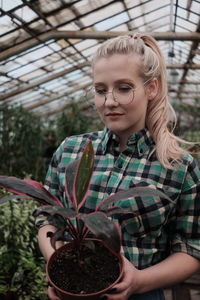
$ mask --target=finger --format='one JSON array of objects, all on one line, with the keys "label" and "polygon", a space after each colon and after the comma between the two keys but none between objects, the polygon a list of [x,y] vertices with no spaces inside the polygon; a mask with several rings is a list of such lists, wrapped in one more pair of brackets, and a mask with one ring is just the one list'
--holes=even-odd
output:
[{"label": "finger", "polygon": [[55,289],[53,287],[49,286],[48,289],[48,295],[51,300],[60,300],[60,299],[56,293]]},{"label": "finger", "polygon": [[113,294],[118,292],[117,288],[114,287],[112,288],[106,292],[109,294]]},{"label": "finger", "polygon": [[120,300],[124,299],[122,300],[126,300],[129,298],[127,297],[123,294],[119,293],[121,294],[112,294],[108,293],[110,294],[105,294],[99,297],[101,298],[98,299],[103,300]]}]

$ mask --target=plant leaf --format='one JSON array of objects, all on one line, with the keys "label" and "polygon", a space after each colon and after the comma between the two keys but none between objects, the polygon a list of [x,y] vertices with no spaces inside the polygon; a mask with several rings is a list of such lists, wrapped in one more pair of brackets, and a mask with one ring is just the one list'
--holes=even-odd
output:
[{"label": "plant leaf", "polygon": [[61,228],[63,229],[58,229],[58,230],[54,232],[50,238],[51,245],[56,251],[56,242],[59,241],[70,241],[71,239],[71,237],[65,234],[65,228]]},{"label": "plant leaf", "polygon": [[61,216],[57,215],[48,215],[47,218],[48,225],[51,225],[57,228],[58,229],[63,228],[65,227],[66,229],[66,222]]},{"label": "plant leaf", "polygon": [[38,182],[31,181],[31,183],[21,179],[15,177],[9,176],[0,176],[0,187],[4,188],[16,194],[23,195],[27,195],[32,198],[44,204],[46,204],[53,205],[58,204],[62,205],[62,203],[53,195],[48,191],[47,191],[43,185]]},{"label": "plant leaf", "polygon": [[117,215],[128,214],[130,214],[134,216],[138,215],[135,213],[137,212],[135,212],[130,208],[132,207],[120,207],[114,206],[106,210],[103,210],[104,213],[109,217],[113,216],[117,217]]},{"label": "plant leaf", "polygon": [[100,210],[119,201],[140,196],[140,197],[144,196],[148,196],[159,197],[165,199],[174,204],[175,204],[167,195],[160,191],[160,190],[148,187],[140,186],[142,187],[134,187],[124,191],[117,192],[116,194],[112,195],[104,200],[97,206],[97,210]]},{"label": "plant leaf", "polygon": [[75,208],[75,205],[73,197],[73,187],[75,179],[76,171],[78,165],[80,161],[80,160],[81,159],[70,162],[67,166],[65,172],[65,191],[68,199],[74,206]]},{"label": "plant leaf", "polygon": [[73,197],[76,202],[75,204],[78,211],[80,208],[84,204],[86,197],[86,193],[88,189],[89,183],[92,175],[94,163],[94,151],[91,140],[85,147],[85,148],[78,166],[76,171],[75,182],[74,180],[73,191]]},{"label": "plant leaf", "polygon": [[54,215],[58,215],[62,217],[63,219],[67,219],[73,217],[75,217],[76,214],[75,211],[69,208],[64,208],[59,206],[55,206],[46,205],[38,207],[34,210],[33,215],[35,217],[41,214],[46,214],[54,216]]},{"label": "plant leaf", "polygon": [[62,202],[54,195],[47,190],[40,182],[28,179],[24,179],[22,180],[29,184],[39,189],[40,191],[40,189],[44,191],[44,193],[48,194],[46,195],[53,198],[54,198],[58,205],[63,206]]},{"label": "plant leaf", "polygon": [[12,200],[25,199],[31,199],[33,198],[26,195],[7,195],[5,196],[0,198],[0,204],[1,204],[8,201]]},{"label": "plant leaf", "polygon": [[101,240],[110,248],[116,252],[120,252],[121,239],[120,232],[118,226],[103,213],[101,212],[94,212],[90,214],[85,214],[80,217],[84,222],[86,227],[95,235],[95,237]]}]

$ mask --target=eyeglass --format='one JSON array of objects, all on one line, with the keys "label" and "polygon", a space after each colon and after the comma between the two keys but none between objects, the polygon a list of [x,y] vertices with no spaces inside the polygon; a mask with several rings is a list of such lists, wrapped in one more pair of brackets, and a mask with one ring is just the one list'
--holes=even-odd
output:
[{"label": "eyeglass", "polygon": [[[104,105],[107,99],[107,95],[111,93],[114,101],[122,105],[127,105],[131,103],[133,101],[135,92],[138,88],[134,88],[128,84],[126,83],[120,83],[119,85],[115,86],[112,90],[111,92],[107,91],[105,87],[92,87],[87,90],[85,95],[87,100],[94,100],[96,107],[100,107]],[[150,80],[148,80],[142,85],[144,85]]]}]

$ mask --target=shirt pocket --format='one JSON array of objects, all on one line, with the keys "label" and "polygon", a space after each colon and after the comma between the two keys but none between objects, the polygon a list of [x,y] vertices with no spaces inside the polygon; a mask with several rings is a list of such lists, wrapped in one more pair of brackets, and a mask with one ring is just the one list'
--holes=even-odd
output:
[{"label": "shirt pocket", "polygon": [[137,197],[132,200],[132,203],[134,203],[134,211],[133,215],[128,215],[122,216],[121,222],[121,227],[122,233],[125,232],[132,236],[136,238],[141,238],[147,235],[156,237],[161,235],[164,225],[166,224],[173,206],[173,204],[169,203],[166,199],[164,200],[159,198],[149,197]]}]

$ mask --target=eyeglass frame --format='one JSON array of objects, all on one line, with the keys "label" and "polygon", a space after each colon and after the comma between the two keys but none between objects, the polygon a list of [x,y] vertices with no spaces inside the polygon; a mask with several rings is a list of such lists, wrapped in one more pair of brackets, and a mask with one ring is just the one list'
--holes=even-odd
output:
[{"label": "eyeglass frame", "polygon": [[[132,88],[128,83],[126,83],[128,87],[129,86],[130,87],[133,93],[132,100],[129,102],[125,104],[121,103],[119,103],[113,93],[113,92],[115,88],[114,86],[112,89],[112,91],[108,91],[103,93],[102,95],[105,96],[105,99],[103,104],[98,106],[98,107],[102,107],[102,106],[106,104],[104,103],[108,100],[107,99],[106,95],[112,93],[113,99],[116,102],[121,105],[127,105],[131,103],[132,101],[133,103],[134,97],[134,92],[141,87]],[[152,78],[151,78],[147,80],[143,83],[143,86],[147,85],[145,84],[152,80]],[[92,90],[94,90],[94,95],[95,93],[95,86],[93,86],[89,89]],[[86,100],[87,98],[87,89],[85,94]]]}]

